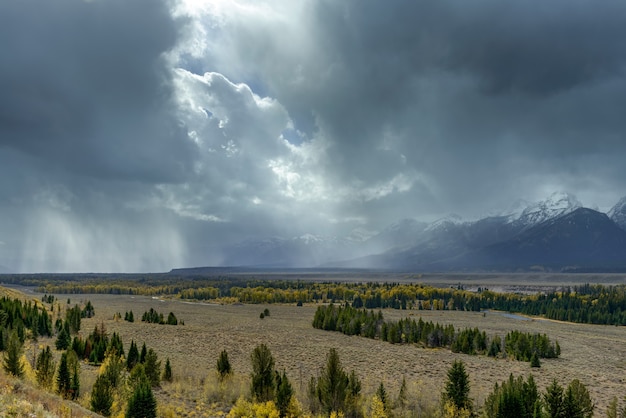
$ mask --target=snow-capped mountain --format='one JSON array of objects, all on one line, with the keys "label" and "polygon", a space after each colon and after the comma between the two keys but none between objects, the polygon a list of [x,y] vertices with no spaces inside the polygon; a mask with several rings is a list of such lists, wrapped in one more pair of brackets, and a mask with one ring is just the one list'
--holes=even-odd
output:
[{"label": "snow-capped mountain", "polygon": [[610,219],[623,229],[626,230],[626,197],[623,197],[607,214]]},{"label": "snow-capped mountain", "polygon": [[453,269],[462,270],[498,269],[503,270],[536,268],[541,265],[548,269],[580,269],[588,268],[626,269],[626,198],[622,199],[607,215],[591,209],[583,208],[579,200],[570,193],[554,193],[545,200],[530,204],[520,200],[503,212],[476,220],[464,221],[459,215],[450,215],[429,224],[413,219],[404,219],[393,223],[377,234],[364,228],[357,228],[345,237],[327,237],[309,234],[288,238],[277,237],[245,241],[229,249],[223,265],[236,266],[299,267],[350,267],[381,268],[440,271]]},{"label": "snow-capped mountain", "polygon": [[522,210],[518,218],[511,220],[518,223],[523,227],[530,227],[565,214],[570,213],[582,206],[581,202],[574,196],[568,193],[562,192],[556,192],[551,195],[546,200],[535,203],[528,206]]},{"label": "snow-capped mountain", "polygon": [[425,229],[426,232],[449,229],[449,228],[465,224],[466,223],[460,215],[454,214],[450,214],[433,222],[428,225]]}]

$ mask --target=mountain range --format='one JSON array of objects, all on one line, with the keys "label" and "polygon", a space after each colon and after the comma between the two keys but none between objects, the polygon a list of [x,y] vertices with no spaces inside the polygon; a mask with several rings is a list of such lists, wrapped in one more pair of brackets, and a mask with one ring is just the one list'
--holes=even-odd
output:
[{"label": "mountain range", "polygon": [[307,267],[388,269],[402,271],[626,271],[626,198],[622,199],[606,214],[583,206],[572,194],[559,192],[542,201],[534,203],[519,201],[505,211],[468,222],[453,214],[431,223],[408,219],[398,221],[376,234],[354,233],[347,237],[321,237],[309,234],[291,238],[272,238],[245,241],[227,249],[223,265],[282,268]]}]

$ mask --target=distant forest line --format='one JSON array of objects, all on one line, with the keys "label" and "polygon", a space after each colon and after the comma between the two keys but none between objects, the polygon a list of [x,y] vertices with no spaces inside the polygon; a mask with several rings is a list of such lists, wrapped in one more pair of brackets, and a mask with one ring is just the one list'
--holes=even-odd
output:
[{"label": "distant forest line", "polygon": [[35,287],[40,293],[69,294],[126,294],[171,297],[189,300],[229,303],[265,304],[278,303],[346,303],[355,308],[380,309],[385,308],[423,310],[453,310],[468,311],[497,310],[570,322],[612,325],[626,325],[626,285],[614,285],[584,284],[576,286],[566,286],[559,290],[550,290],[529,295],[510,292],[498,292],[480,287],[475,291],[466,290],[460,285],[446,288],[418,283],[339,282],[333,281],[319,282],[308,280],[277,280],[222,276],[205,277],[199,276],[179,276],[163,274],[128,275],[46,275],[2,275],[2,283]]}]

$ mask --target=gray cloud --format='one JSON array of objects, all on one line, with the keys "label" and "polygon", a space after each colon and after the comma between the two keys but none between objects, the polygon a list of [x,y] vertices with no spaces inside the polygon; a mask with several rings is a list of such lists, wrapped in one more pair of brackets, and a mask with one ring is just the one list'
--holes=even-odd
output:
[{"label": "gray cloud", "polygon": [[0,47],[5,57],[0,65],[0,88],[3,92],[0,101],[0,136],[2,145],[16,148],[46,160],[53,160],[75,172],[96,177],[110,177],[143,181],[180,181],[186,174],[188,162],[194,159],[192,148],[186,139],[186,133],[172,116],[170,79],[171,71],[164,54],[175,46],[180,24],[172,19],[165,3],[141,1],[129,3],[118,1],[106,2],[100,1],[88,2],[64,0],[60,2],[4,2],[0,8]]},{"label": "gray cloud", "polygon": [[584,1],[398,1],[209,2],[190,11],[173,2],[63,1],[52,4],[42,1],[1,3],[0,9],[0,129],[0,208],[5,216],[0,225],[0,265],[26,270],[155,270],[175,266],[220,263],[223,247],[252,236],[347,233],[353,228],[378,229],[402,217],[433,219],[452,211],[469,217],[507,206],[516,199],[538,200],[559,189],[575,193],[585,204],[606,209],[624,195],[626,140],[622,111],[626,106],[625,52],[626,8],[622,1],[611,0],[597,4]]}]

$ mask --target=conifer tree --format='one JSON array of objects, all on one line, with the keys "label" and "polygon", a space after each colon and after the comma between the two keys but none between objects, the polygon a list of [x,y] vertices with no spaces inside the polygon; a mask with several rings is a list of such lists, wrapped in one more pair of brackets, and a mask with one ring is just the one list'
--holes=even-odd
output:
[{"label": "conifer tree", "polygon": [[286,416],[287,412],[293,393],[293,389],[288,379],[285,371],[283,371],[282,375],[276,372],[276,405],[279,411],[281,418]]},{"label": "conifer tree", "polygon": [[93,411],[105,416],[110,416],[113,403],[113,392],[106,376],[101,374],[97,377],[92,389],[90,401],[90,406]]},{"label": "conifer tree", "polygon": [[41,351],[37,357],[36,364],[36,375],[38,384],[42,387],[48,389],[52,386],[52,382],[54,377],[56,365],[54,361],[52,352],[49,346],[45,346],[47,347]]},{"label": "conifer tree", "polygon": [[134,367],[139,361],[139,352],[136,344],[133,339],[132,341],[131,339],[131,344],[129,349],[128,354],[126,361],[126,366],[128,371],[131,371]]},{"label": "conifer tree", "polygon": [[347,390],[349,379],[342,366],[337,351],[332,347],[327,356],[326,365],[319,378],[317,384],[317,390],[320,403],[325,413],[337,412],[345,410],[345,403],[348,392]]},{"label": "conifer tree", "polygon": [[274,399],[275,393],[275,385],[274,360],[268,347],[264,344],[259,344],[253,351],[251,357],[253,371],[252,376],[251,391],[254,398],[259,402],[266,402]]},{"label": "conifer tree", "polygon": [[166,359],[166,362],[164,368],[163,376],[163,380],[170,382],[172,381],[172,371],[170,361],[168,356]]},{"label": "conifer tree", "polygon": [[69,331],[69,326],[66,321],[65,324],[61,328],[57,337],[55,344],[56,350],[65,350],[70,347],[71,341],[71,337]]},{"label": "conifer tree", "polygon": [[573,379],[567,387],[563,400],[563,416],[570,418],[590,418],[593,416],[594,406],[593,402],[587,389],[578,379]]},{"label": "conifer tree", "polygon": [[555,378],[550,385],[546,389],[546,391],[543,396],[546,415],[547,418],[561,418],[563,415],[563,387],[559,385],[559,384]]},{"label": "conifer tree", "polygon": [[530,361],[531,367],[536,368],[537,368],[541,367],[541,363],[538,355],[536,351],[532,354]]},{"label": "conifer tree", "polygon": [[377,397],[379,398],[382,403],[384,407],[384,410],[387,411],[388,409],[388,403],[387,394],[386,390],[382,381],[381,381],[379,386],[376,392]]},{"label": "conifer tree", "polygon": [[221,380],[227,377],[232,371],[227,352],[224,349],[220,354],[218,358],[216,367]]},{"label": "conifer tree", "polygon": [[21,361],[21,357],[23,352],[23,344],[20,340],[16,330],[10,332],[6,346],[6,350],[4,357],[3,367],[6,372],[17,377],[22,377],[24,373],[24,367]]},{"label": "conifer tree", "polygon": [[471,411],[472,405],[469,395],[470,388],[469,377],[465,370],[464,362],[455,360],[453,364],[447,373],[447,380],[442,398],[452,403],[458,410],[465,409]]},{"label": "conifer tree", "polygon": [[161,361],[159,361],[156,352],[151,348],[147,350],[144,363],[145,371],[146,375],[151,385],[155,387],[160,385],[161,369]]},{"label": "conifer tree", "polygon": [[67,352],[63,352],[61,356],[58,372],[57,379],[57,391],[63,398],[68,398],[70,394],[71,378],[70,372],[68,364]]},{"label": "conifer tree", "polygon": [[145,342],[144,342],[142,346],[141,352],[139,358],[139,362],[143,364],[144,363],[145,363],[147,352],[147,350]]},{"label": "conifer tree", "polygon": [[79,370],[77,365],[75,365],[73,372],[73,373],[70,386],[70,396],[72,400],[77,400],[80,394],[80,389]]},{"label": "conifer tree", "polygon": [[403,413],[406,408],[408,403],[408,391],[405,377],[403,376],[402,382],[401,385],[396,402],[396,406],[400,408]]},{"label": "conifer tree", "polygon": [[147,380],[140,379],[139,383],[135,388],[128,402],[125,417],[128,418],[156,418],[157,414],[157,405],[156,400],[153,394],[150,382]]}]

